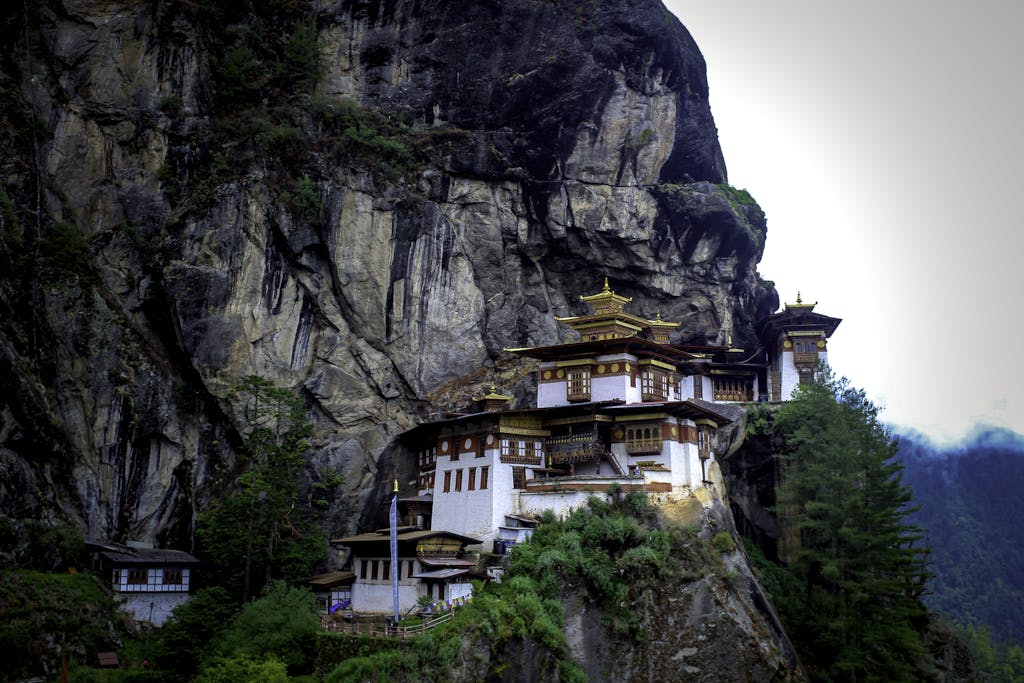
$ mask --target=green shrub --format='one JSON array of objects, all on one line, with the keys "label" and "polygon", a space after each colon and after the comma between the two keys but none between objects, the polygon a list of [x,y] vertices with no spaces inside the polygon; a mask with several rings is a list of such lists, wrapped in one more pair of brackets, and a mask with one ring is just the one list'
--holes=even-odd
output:
[{"label": "green shrub", "polygon": [[184,108],[182,102],[177,96],[165,96],[160,101],[158,105],[158,109],[169,117],[176,117],[182,115]]},{"label": "green shrub", "polygon": [[747,190],[736,188],[726,183],[717,184],[718,189],[722,192],[723,196],[732,204],[742,206],[756,205],[756,202]]},{"label": "green shrub", "polygon": [[[298,181],[295,189],[285,192],[282,198],[284,203],[295,217],[310,223],[317,223],[322,218],[323,203],[315,186],[309,176],[305,176]],[[329,481],[323,486],[330,486]],[[337,488],[335,483],[331,488]]]},{"label": "green shrub", "polygon": [[291,673],[310,671],[315,652],[317,637],[322,630],[320,620],[316,612],[314,596],[308,590],[289,586],[283,582],[274,582],[262,597],[248,604],[220,636],[216,649],[223,657],[247,656],[252,658],[271,655],[283,662]]},{"label": "green shrub", "polygon": [[157,633],[154,645],[154,660],[163,667],[190,674],[198,670],[204,654],[222,631],[239,612],[227,590],[217,587],[202,589],[193,594],[188,602],[176,608],[171,617]]},{"label": "green shrub", "polygon": [[94,264],[87,239],[76,226],[62,221],[46,225],[38,245],[38,252],[41,268],[53,279],[62,280],[72,277],[92,277]]},{"label": "green shrub", "polygon": [[721,553],[732,552],[735,548],[735,541],[730,533],[723,531],[715,535],[712,540],[712,545],[714,549]]},{"label": "green shrub", "polygon": [[194,679],[196,683],[238,683],[244,681],[258,681],[262,683],[286,683],[289,679],[285,664],[272,657],[261,659],[245,656],[232,657],[215,659]]}]

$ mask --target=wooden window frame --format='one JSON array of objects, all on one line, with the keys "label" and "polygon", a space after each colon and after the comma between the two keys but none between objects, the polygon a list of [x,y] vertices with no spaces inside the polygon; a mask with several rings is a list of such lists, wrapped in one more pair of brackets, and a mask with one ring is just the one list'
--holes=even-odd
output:
[{"label": "wooden window frame", "polygon": [[489,466],[481,466],[480,483],[480,489],[485,490],[488,488]]},{"label": "wooden window frame", "polygon": [[446,493],[450,492],[451,488],[451,470],[446,470],[444,473],[443,492]]},{"label": "wooden window frame", "polygon": [[649,367],[644,367],[641,371],[641,388],[642,400],[647,401],[664,401],[668,399],[669,385],[669,375],[664,369]]},{"label": "wooden window frame", "polygon": [[624,429],[625,435],[625,443],[627,454],[633,455],[661,453],[664,447],[664,438],[661,423],[653,423],[649,422],[626,425]]},{"label": "wooden window frame", "polygon": [[461,469],[456,470],[455,482],[455,486],[454,491],[459,492],[462,490],[463,476],[463,470]]},{"label": "wooden window frame", "polygon": [[570,402],[589,402],[591,399],[591,368],[588,366],[573,366],[566,369],[566,382],[567,400]]},{"label": "wooden window frame", "polygon": [[526,489],[526,467],[512,467],[513,483],[513,489],[522,490]]},{"label": "wooden window frame", "polygon": [[467,490],[471,491],[475,490],[476,476],[477,467],[470,467],[468,470],[468,475]]}]

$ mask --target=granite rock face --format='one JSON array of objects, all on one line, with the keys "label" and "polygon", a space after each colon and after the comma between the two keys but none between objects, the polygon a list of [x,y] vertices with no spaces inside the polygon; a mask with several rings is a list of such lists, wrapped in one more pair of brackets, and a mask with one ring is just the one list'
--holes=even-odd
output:
[{"label": "granite rock face", "polygon": [[[188,546],[196,514],[233,480],[242,435],[226,396],[238,378],[255,372],[301,393],[313,411],[317,431],[310,468],[335,468],[346,476],[347,499],[335,507],[335,532],[345,531],[376,515],[377,487],[400,470],[393,437],[439,410],[465,407],[474,390],[495,382],[525,400],[532,390],[530,376],[501,349],[566,340],[554,317],[582,313],[578,295],[598,291],[605,276],[641,315],[681,321],[679,341],[754,345],[753,323],[776,308],[777,295],[755,272],[767,232],[762,212],[729,189],[707,97],[704,61],[686,30],[655,0],[568,2],[339,1],[310,3],[324,67],[315,91],[401,123],[409,139],[431,143],[411,168],[393,175],[312,148],[300,164],[322,209],[311,219],[285,207],[279,180],[263,157],[220,148],[232,171],[227,179],[202,182],[202,165],[220,112],[213,65],[224,59],[192,3],[119,0],[48,0],[0,11],[5,132],[1,137],[3,258],[23,264],[0,277],[0,465],[0,513],[71,518],[91,535]],[[72,267],[49,253],[18,262],[17,243],[66,225],[82,242]]]}]

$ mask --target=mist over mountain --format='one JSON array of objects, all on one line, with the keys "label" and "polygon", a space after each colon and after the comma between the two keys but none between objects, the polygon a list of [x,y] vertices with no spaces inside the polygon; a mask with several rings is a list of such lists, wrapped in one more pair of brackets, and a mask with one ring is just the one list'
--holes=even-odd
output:
[{"label": "mist over mountain", "polygon": [[934,574],[926,601],[932,608],[945,613],[962,625],[988,626],[995,640],[1024,640],[1024,532],[1014,511],[1024,509],[1024,437],[1006,429],[982,425],[977,427],[960,443],[949,447],[936,446],[920,433],[900,435],[899,457],[905,466],[904,480],[913,488],[915,503],[919,508],[910,518],[925,530],[932,548],[931,569]]}]

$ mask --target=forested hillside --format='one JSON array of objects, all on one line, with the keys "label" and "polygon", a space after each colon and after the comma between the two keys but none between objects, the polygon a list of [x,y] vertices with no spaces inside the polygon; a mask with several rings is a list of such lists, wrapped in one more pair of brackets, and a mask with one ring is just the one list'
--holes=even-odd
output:
[{"label": "forested hillside", "polygon": [[911,486],[918,509],[909,518],[924,529],[930,538],[932,547],[930,592],[924,598],[931,608],[947,614],[962,625],[988,626],[994,641],[1024,642],[1024,527],[1014,512],[1024,509],[1024,439],[1001,430],[978,431],[960,447],[938,448],[919,436],[905,436],[900,439],[899,457],[905,466],[905,482]]}]

